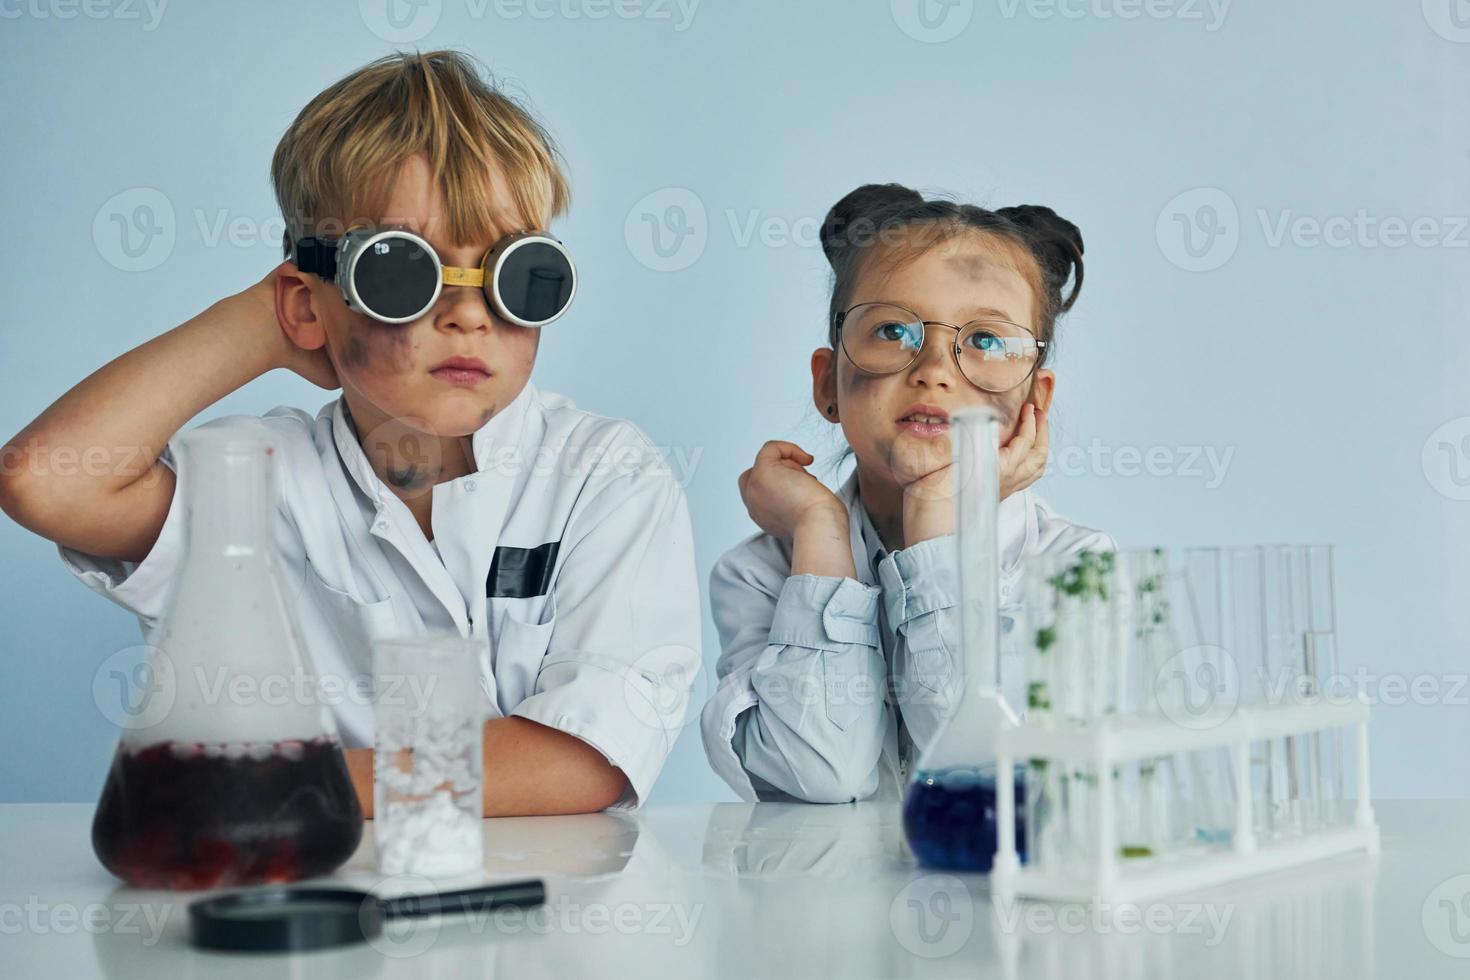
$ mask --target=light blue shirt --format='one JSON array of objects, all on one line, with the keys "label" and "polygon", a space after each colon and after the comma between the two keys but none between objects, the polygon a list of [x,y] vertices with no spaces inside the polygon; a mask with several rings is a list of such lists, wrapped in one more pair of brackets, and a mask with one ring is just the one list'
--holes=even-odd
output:
[{"label": "light blue shirt", "polygon": [[[915,755],[937,734],[953,702],[960,633],[957,552],[953,534],[889,553],[857,496],[856,473],[838,491],[846,507],[857,579],[791,574],[790,546],[767,534],[754,535],[720,558],[711,574],[710,597],[722,650],[717,666],[718,688],[701,713],[702,734],[712,766],[745,800],[794,799],[819,803],[898,798]],[[1003,629],[1020,602],[1021,562],[1030,556],[1117,548],[1110,536],[1059,518],[1035,493],[1025,489],[1001,501],[998,517]],[[1025,680],[1014,651],[1003,648],[1001,685],[1012,705],[1021,706]]]}]

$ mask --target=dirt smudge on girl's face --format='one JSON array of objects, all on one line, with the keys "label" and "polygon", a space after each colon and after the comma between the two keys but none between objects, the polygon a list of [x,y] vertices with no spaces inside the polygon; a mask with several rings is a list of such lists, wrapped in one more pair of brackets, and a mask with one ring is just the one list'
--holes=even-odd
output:
[{"label": "dirt smudge on girl's face", "polygon": [[947,257],[945,263],[959,275],[977,281],[985,279],[994,265],[993,260],[987,255],[970,252],[961,252]]}]

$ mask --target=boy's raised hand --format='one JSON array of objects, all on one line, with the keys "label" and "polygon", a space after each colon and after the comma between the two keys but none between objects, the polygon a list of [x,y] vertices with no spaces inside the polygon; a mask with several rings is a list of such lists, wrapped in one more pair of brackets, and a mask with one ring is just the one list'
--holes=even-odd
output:
[{"label": "boy's raised hand", "polygon": [[[287,368],[323,387],[337,388],[338,379],[325,350],[325,333],[308,316],[299,330],[304,344],[292,339],[280,314],[286,302],[303,303],[301,291],[311,287],[292,266],[283,262],[255,284],[216,303],[184,323],[119,356],[74,386],[0,449],[0,457],[14,464],[0,468],[0,508],[19,524],[59,544],[98,556],[142,561],[151,550],[169,512],[175,486],[173,470],[158,459],[160,451],[185,423],[226,395],[274,368]],[[103,462],[78,468],[54,463],[64,455]]]}]

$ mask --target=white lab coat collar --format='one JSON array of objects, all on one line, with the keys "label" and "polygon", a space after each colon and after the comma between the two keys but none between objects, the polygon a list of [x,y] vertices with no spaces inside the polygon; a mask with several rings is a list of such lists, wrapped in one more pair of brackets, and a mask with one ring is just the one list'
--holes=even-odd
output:
[{"label": "white lab coat collar", "polygon": [[[492,465],[495,453],[503,447],[519,447],[527,416],[527,408],[536,395],[535,387],[528,381],[520,393],[471,436],[471,440],[476,469],[488,478],[497,474]],[[344,467],[357,485],[380,510],[393,495],[375,472],[354,431],[345,397],[340,397],[331,405],[333,437]],[[522,466],[535,460],[510,460],[512,465],[503,468],[504,474],[513,478]]]},{"label": "white lab coat collar", "polygon": [[[1001,501],[997,512],[998,536],[1001,549],[1001,569],[1003,574],[1014,573],[1023,554],[1036,547],[1039,537],[1038,517],[1032,492],[1028,489],[1013,493]],[[851,549],[860,580],[867,585],[877,584],[875,568],[888,554],[859,496],[858,473],[854,470],[837,493],[848,510]]]}]

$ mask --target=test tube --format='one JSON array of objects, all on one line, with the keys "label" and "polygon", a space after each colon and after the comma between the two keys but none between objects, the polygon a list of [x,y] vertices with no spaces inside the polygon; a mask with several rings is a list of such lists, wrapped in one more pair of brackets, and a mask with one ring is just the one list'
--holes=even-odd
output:
[{"label": "test tube", "polygon": [[[1286,545],[1266,548],[1267,650],[1273,673],[1270,688],[1272,695],[1293,703],[1317,703],[1334,685],[1337,665],[1331,545]],[[1334,800],[1341,798],[1342,768],[1340,733],[1331,730],[1288,737],[1280,742],[1286,763],[1285,783],[1287,827],[1308,832],[1336,820]]]},{"label": "test tube", "polygon": [[[1061,724],[1086,724],[1101,715],[1112,695],[1108,689],[1116,626],[1111,611],[1099,594],[1104,564],[1098,555],[1047,555],[1029,559],[1023,573],[1024,612],[1020,619],[1028,664],[1027,715],[1034,719],[1052,718]],[[1038,866],[1078,869],[1086,866],[1095,850],[1097,768],[1080,766],[1058,759],[1049,759],[1030,770],[1037,792],[1030,798],[1028,836],[1029,858]]]},{"label": "test tube", "polygon": [[[1241,697],[1243,672],[1240,635],[1243,629],[1237,610],[1250,596],[1250,548],[1186,548],[1184,563],[1185,614],[1176,617],[1185,646],[1179,655],[1186,678],[1194,684],[1189,696],[1204,699],[1202,703],[1224,706]],[[1189,819],[1194,839],[1211,844],[1225,843],[1232,831],[1237,794],[1252,792],[1252,785],[1237,785],[1230,750],[1222,748],[1188,753],[1185,763],[1188,768]]]},{"label": "test tube", "polygon": [[[1284,648],[1289,657],[1293,676],[1292,695],[1302,703],[1319,703],[1335,669],[1335,653],[1331,625],[1331,547],[1293,545],[1281,549],[1288,569],[1285,578],[1288,589],[1291,614],[1291,633]],[[1332,752],[1334,732],[1330,731],[1306,733],[1293,739],[1299,779],[1297,804],[1304,832],[1314,830],[1325,823],[1331,823],[1330,808],[1324,792],[1330,778],[1328,757]]]},{"label": "test tube", "polygon": [[[1172,609],[1179,576],[1162,548],[1121,551],[1116,557],[1114,610],[1118,628],[1116,679],[1119,690],[1115,710],[1147,717],[1161,717],[1157,680],[1179,648]],[[1180,800],[1180,768],[1174,755],[1165,754],[1138,760],[1123,767],[1117,779],[1120,840],[1124,856],[1160,855],[1184,843],[1177,812]]]},{"label": "test tube", "polygon": [[[1271,705],[1295,703],[1303,694],[1304,656],[1303,652],[1305,579],[1300,563],[1301,549],[1286,545],[1270,545],[1261,547],[1261,699]],[[1273,765],[1269,776],[1276,834],[1301,832],[1306,826],[1305,805],[1310,794],[1309,744],[1305,736],[1287,736],[1268,741]]]},{"label": "test tube", "polygon": [[[1016,709],[1031,723],[1052,717],[1053,693],[1056,687],[1054,645],[1051,641],[1055,625],[1055,602],[1050,583],[1050,566],[1044,556],[1026,560],[1022,568],[1022,598],[1014,626],[1025,682],[1025,694]],[[1045,870],[1053,868],[1060,860],[1056,842],[1058,809],[1061,805],[1057,785],[1057,765],[1051,758],[1027,760],[1027,796],[1025,814],[1028,863],[1034,868]]]},{"label": "test tube", "polygon": [[[1304,636],[1304,656],[1306,672],[1312,684],[1311,693],[1320,699],[1337,695],[1340,676],[1336,639],[1334,549],[1331,545],[1308,545],[1303,550],[1306,591],[1306,630]],[[1342,731],[1330,729],[1315,734],[1313,748],[1318,781],[1319,823],[1333,825],[1343,817],[1341,809],[1345,794]]]},{"label": "test tube", "polygon": [[[1025,701],[1022,709],[1029,720],[1039,721],[1066,716],[1071,712],[1067,699],[1071,686],[1065,675],[1070,669],[1070,655],[1063,650],[1058,633],[1058,595],[1053,583],[1060,569],[1051,556],[1038,556],[1028,560],[1023,568],[1022,610],[1018,620],[1027,679]],[[1035,868],[1054,869],[1070,866],[1073,857],[1069,849],[1069,797],[1066,791],[1068,781],[1066,766],[1057,759],[1040,759],[1028,763],[1027,838],[1028,860]]]},{"label": "test tube", "polygon": [[435,635],[379,640],[374,645],[375,706],[375,830],[379,871],[389,875],[410,874],[432,877],[450,877],[483,869],[482,729],[485,715],[480,670],[483,643],[453,635]]},{"label": "test tube", "polygon": [[[1128,627],[1123,670],[1127,672],[1129,710],[1147,716],[1168,718],[1179,724],[1189,711],[1190,688],[1198,669],[1191,643],[1183,643],[1179,613],[1187,609],[1181,565],[1159,548],[1119,553],[1118,593]],[[1189,760],[1185,753],[1168,753],[1136,762],[1136,798],[1129,806],[1137,806],[1141,851],[1154,855],[1193,844],[1193,816],[1189,811]],[[1125,775],[1119,799],[1128,799],[1131,775]]]},{"label": "test tube", "polygon": [[[1240,703],[1253,707],[1266,706],[1278,697],[1274,685],[1280,682],[1281,639],[1286,633],[1279,565],[1273,552],[1260,546],[1224,548],[1228,583],[1225,622],[1230,640],[1227,647],[1240,679]],[[1286,739],[1262,739],[1251,744],[1251,793],[1254,799],[1253,811],[1257,840],[1269,840],[1290,829],[1289,803],[1293,770]]]}]

